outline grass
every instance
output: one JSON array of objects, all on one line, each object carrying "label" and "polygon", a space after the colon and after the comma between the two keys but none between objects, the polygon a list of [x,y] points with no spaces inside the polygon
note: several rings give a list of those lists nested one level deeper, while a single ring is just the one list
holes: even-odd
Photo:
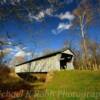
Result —
[{"label": "grass", "polygon": [[[58,71],[52,72],[47,75],[47,79],[46,82],[44,81],[45,77],[45,75],[40,75],[34,74],[30,75],[38,78],[37,79],[38,79],[44,82],[34,81],[30,82],[30,78],[29,77],[29,81],[24,80],[17,75],[14,71],[6,70],[6,72],[4,68],[4,70],[0,71],[0,100],[12,100],[12,98],[8,98],[7,96],[2,97],[4,96],[1,95],[7,92],[8,92],[11,94],[17,94],[17,97],[13,98],[13,100],[100,100],[100,71],[82,71],[78,70],[70,71]],[[36,78],[32,78],[35,79],[36,79]]]},{"label": "grass", "polygon": [[39,100],[100,100],[100,71],[88,71],[90,70],[86,71],[81,71],[78,70],[74,71],[66,71],[54,72],[52,80],[46,84],[46,89],[44,93],[43,92],[41,97],[41,93],[39,94],[40,96]]}]

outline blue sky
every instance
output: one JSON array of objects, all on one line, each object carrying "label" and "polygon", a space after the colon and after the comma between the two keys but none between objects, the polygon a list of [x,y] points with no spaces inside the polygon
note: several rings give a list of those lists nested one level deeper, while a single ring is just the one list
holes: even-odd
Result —
[{"label": "blue sky", "polygon": [[[1,22],[0,29],[0,34],[2,37],[8,32],[11,37],[11,38],[9,41],[16,43],[14,42],[20,42],[25,45],[21,46],[12,46],[8,47],[13,49],[12,50],[10,54],[15,56],[23,54],[24,55],[25,53],[23,52],[26,52],[31,55],[31,52],[35,52],[37,54],[41,54],[44,50],[49,49],[54,50],[58,50],[62,48],[64,44],[65,41],[71,42],[71,46],[74,48],[79,49],[80,47],[79,45],[81,38],[80,32],[78,28],[77,27],[73,29],[71,28],[73,25],[72,21],[73,21],[75,17],[72,12],[75,9],[80,5],[81,0],[78,3],[78,0],[69,0],[70,2],[66,5],[55,12],[53,12],[53,9],[48,6],[43,10],[38,13],[37,15],[33,15],[30,13],[29,12],[28,17],[31,22],[29,23],[19,20],[18,20],[14,18],[10,18],[4,23]],[[100,19],[97,20],[99,21],[95,21],[88,29],[87,32],[90,39],[94,40],[99,43],[100,43]],[[31,59],[30,57],[29,59]],[[66,3],[66,0],[65,1]]]}]

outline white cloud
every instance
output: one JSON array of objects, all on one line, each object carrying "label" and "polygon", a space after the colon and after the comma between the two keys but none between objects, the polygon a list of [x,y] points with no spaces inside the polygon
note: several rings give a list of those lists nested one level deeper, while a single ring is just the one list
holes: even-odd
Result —
[{"label": "white cloud", "polygon": [[24,51],[28,48],[26,47],[21,48],[18,46],[14,46],[16,47],[12,48],[11,47],[12,51],[13,52],[9,53],[15,57],[18,56],[22,56],[22,57],[26,56],[30,56],[31,55],[30,52],[28,52]]},{"label": "white cloud", "polygon": [[8,45],[12,45],[12,42],[10,41],[8,41]]},{"label": "white cloud", "polygon": [[37,16],[36,15],[37,19],[41,19],[45,17],[45,15],[44,11],[40,11],[38,15]]},{"label": "white cloud", "polygon": [[33,19],[37,21],[42,21],[43,18],[47,15],[52,16],[53,10],[52,8],[48,8],[44,10],[42,10],[37,14],[35,15],[30,12],[29,11],[28,17],[30,21],[33,21]]},{"label": "white cloud", "polygon": [[50,16],[52,15],[53,11],[53,9],[51,8],[47,8],[45,11],[46,14]]},{"label": "white cloud", "polygon": [[16,46],[13,48],[13,52],[17,52],[21,50],[22,49],[18,46]]},{"label": "white cloud", "polygon": [[3,51],[2,52],[7,54],[13,51],[13,49],[11,48],[4,48],[6,49],[0,50],[0,52]]},{"label": "white cloud", "polygon": [[23,51],[27,49],[27,47],[24,47],[16,46],[13,48],[13,52],[14,52],[22,51],[23,49]]},{"label": "white cloud", "polygon": [[71,21],[76,17],[68,11],[67,12],[59,14],[60,15],[57,15],[55,16],[62,20],[66,19]]},{"label": "white cloud", "polygon": [[22,57],[26,56],[30,56],[31,54],[31,52],[28,52],[24,51],[28,48],[27,47],[19,48],[21,47],[17,46],[13,49],[13,52],[15,52],[14,56],[24,56]]},{"label": "white cloud", "polygon": [[20,51],[16,53],[15,56],[15,57],[20,56],[24,57],[26,54],[24,51]]},{"label": "white cloud", "polygon": [[64,30],[69,30],[71,28],[72,24],[71,22],[69,23],[59,23],[58,27],[56,27],[58,28],[54,30],[53,28],[52,33],[56,35],[60,33]]},{"label": "white cloud", "polygon": [[41,21],[41,18],[42,20],[45,16],[45,13],[42,11],[41,11],[36,15],[35,15],[29,12],[28,17],[30,21],[33,21],[33,19],[37,21]]},{"label": "white cloud", "polygon": [[66,30],[71,29],[69,28],[73,25],[71,23],[67,24],[69,23],[60,23],[57,28],[57,30]]},{"label": "white cloud", "polygon": [[32,56],[32,54],[33,53],[29,52],[25,55],[30,56]]},{"label": "white cloud", "polygon": [[70,23],[66,22],[60,22],[55,30],[53,28],[52,33],[54,34],[58,34],[64,30],[66,30],[70,29],[73,24],[72,23],[73,19],[74,21],[75,16],[68,11],[67,12],[59,14],[60,15],[53,15],[56,17],[60,19],[61,20],[68,20],[69,22]]},{"label": "white cloud", "polygon": [[30,56],[31,58],[32,54],[31,52],[27,52],[22,50],[19,51],[13,56],[18,57],[19,56],[23,57]]},{"label": "white cloud", "polygon": [[13,5],[16,5],[16,3],[20,3],[22,1],[20,0],[3,0],[1,1],[0,2],[2,4],[4,4],[9,3]]}]

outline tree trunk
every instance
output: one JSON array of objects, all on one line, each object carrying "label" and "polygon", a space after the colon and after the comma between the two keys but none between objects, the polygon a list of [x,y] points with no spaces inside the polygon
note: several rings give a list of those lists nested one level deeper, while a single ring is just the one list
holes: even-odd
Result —
[{"label": "tree trunk", "polygon": [[80,24],[81,34],[83,42],[83,62],[85,65],[85,69],[89,68],[88,67],[88,61],[87,50],[87,46],[85,36],[84,29],[84,25],[83,20],[84,22],[84,16],[81,16],[80,19]]}]

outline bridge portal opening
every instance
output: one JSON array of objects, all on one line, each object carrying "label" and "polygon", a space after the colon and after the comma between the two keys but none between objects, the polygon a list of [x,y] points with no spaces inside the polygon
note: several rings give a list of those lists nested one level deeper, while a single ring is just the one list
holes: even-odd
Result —
[{"label": "bridge portal opening", "polygon": [[73,55],[64,53],[61,54],[60,63],[60,69],[67,69],[67,63],[72,61],[72,59]]}]

